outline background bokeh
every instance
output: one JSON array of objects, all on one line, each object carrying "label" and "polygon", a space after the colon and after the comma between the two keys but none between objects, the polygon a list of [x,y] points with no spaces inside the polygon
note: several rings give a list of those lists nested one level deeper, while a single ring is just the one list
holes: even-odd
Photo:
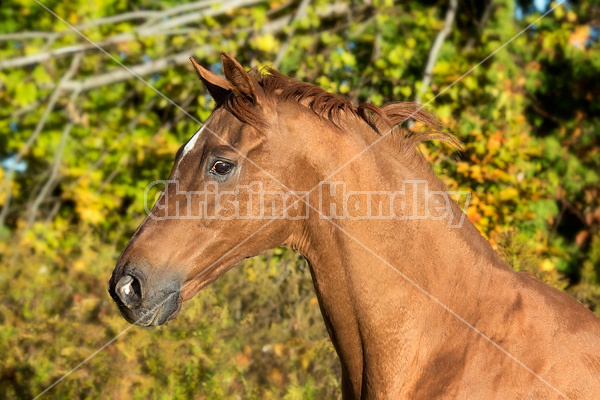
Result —
[{"label": "background bokeh", "polygon": [[[199,128],[196,123],[76,33],[33,0],[4,0],[0,7],[0,367],[0,398],[32,398],[128,326],[107,294],[107,282],[120,251],[144,215],[143,192],[149,182],[167,177],[177,148]],[[540,0],[340,1],[274,0],[128,0],[44,0],[44,4],[197,118],[206,120],[213,104],[188,62],[189,55],[220,74],[220,51],[231,53],[247,67],[277,66],[283,73],[342,94],[355,102],[428,101],[557,3]],[[428,105],[466,145],[462,154],[432,142],[422,149],[451,189],[470,190],[473,196],[466,214],[515,269],[528,271],[571,294],[596,313],[600,313],[600,101],[600,4],[595,0],[567,1]],[[339,398],[339,365],[322,321],[305,260],[289,249],[276,249],[266,255],[245,261],[187,303],[178,319],[156,329],[132,328],[45,394],[44,398],[237,398],[286,399]]]}]

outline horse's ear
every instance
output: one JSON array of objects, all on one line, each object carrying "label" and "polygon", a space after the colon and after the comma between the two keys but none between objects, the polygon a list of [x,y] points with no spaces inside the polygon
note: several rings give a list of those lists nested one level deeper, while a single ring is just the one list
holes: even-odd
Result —
[{"label": "horse's ear", "polygon": [[197,63],[193,57],[189,57],[199,77],[217,104],[221,103],[231,91],[231,85],[224,79],[215,74],[201,66]]},{"label": "horse's ear", "polygon": [[261,92],[261,88],[256,84],[254,80],[236,59],[223,52],[222,55],[222,62],[225,76],[230,84],[232,89],[236,95],[241,96],[250,102],[255,105],[259,103],[259,93]]}]

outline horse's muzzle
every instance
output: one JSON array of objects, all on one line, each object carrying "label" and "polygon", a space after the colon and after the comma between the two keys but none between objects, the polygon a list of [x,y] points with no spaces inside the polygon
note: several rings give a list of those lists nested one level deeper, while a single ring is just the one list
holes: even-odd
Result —
[{"label": "horse's muzzle", "polygon": [[123,268],[116,268],[109,282],[109,293],[118,306],[121,313],[128,322],[138,325],[145,326],[155,326],[163,324],[168,320],[174,318],[177,314],[181,305],[179,285],[174,282],[169,283],[158,288],[152,288],[143,274],[137,269],[126,266]]}]

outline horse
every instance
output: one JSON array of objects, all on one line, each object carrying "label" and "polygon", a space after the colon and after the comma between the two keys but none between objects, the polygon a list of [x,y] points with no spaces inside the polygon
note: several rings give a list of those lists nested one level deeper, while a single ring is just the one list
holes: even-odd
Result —
[{"label": "horse", "polygon": [[221,54],[225,79],[192,61],[197,74],[217,105],[202,127],[178,150],[171,173],[149,214],[139,226],[119,258],[109,282],[109,292],[127,321],[144,326],[160,325],[176,317],[183,303],[245,258],[285,245],[301,253],[307,259],[325,326],[341,362],[341,387],[343,399],[508,399],[591,399],[600,396],[600,319],[573,298],[530,275],[510,269],[467,217],[417,148],[425,140],[444,140],[457,144],[456,138],[442,129],[436,118],[413,103],[399,103],[378,107],[367,104],[356,107],[342,97],[268,69],[260,74],[247,72],[232,56]]}]

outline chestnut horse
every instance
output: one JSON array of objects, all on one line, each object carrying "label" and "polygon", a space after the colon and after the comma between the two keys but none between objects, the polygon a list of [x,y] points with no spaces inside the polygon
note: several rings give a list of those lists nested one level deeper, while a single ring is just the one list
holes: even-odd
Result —
[{"label": "chestnut horse", "polygon": [[[143,326],[159,325],[176,316],[182,303],[243,259],[285,244],[298,251],[308,260],[323,319],[342,364],[342,394],[344,399],[432,399],[436,398],[493,399],[600,398],[600,320],[573,298],[529,275],[512,271],[464,215],[455,201],[448,201],[444,186],[415,148],[420,141],[430,139],[456,140],[435,130],[435,119],[412,104],[393,104],[380,108],[370,105],[356,106],[311,84],[298,82],[271,69],[261,76],[250,75],[233,57],[222,54],[225,80],[193,62],[197,73],[217,104],[203,127],[179,149],[169,180],[148,217],[143,221],[120,256],[108,288],[125,319]],[[418,125],[433,125],[432,133],[412,133],[401,126],[410,117]],[[282,201],[251,201],[256,194],[283,193]],[[215,192],[231,194],[225,203]],[[376,202],[364,193],[381,195]]]}]

